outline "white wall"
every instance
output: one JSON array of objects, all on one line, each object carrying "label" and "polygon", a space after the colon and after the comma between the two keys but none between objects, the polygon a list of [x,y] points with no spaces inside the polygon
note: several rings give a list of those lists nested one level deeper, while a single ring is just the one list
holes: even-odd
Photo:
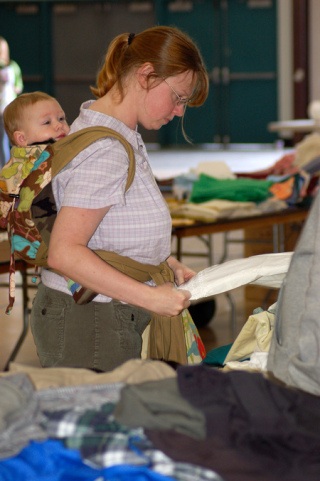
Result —
[{"label": "white wall", "polygon": [[[278,62],[279,67],[278,88],[279,95],[278,108],[279,120],[289,120],[293,118],[293,80],[294,76],[293,67],[293,33],[292,24],[293,4],[293,0],[277,0],[278,16]],[[309,21],[310,28],[309,35],[309,45],[310,63],[309,82],[310,95],[309,101],[316,100],[320,100],[320,0],[310,0]]]},{"label": "white wall", "polygon": [[278,0],[277,3],[278,24],[277,28],[278,40],[278,91],[279,95],[278,102],[278,119],[281,120],[293,119],[293,87],[292,83],[293,73],[293,39],[292,16],[292,0]]},{"label": "white wall", "polygon": [[315,100],[320,100],[320,31],[319,27],[320,23],[320,4],[319,0],[310,0],[310,33],[309,39],[310,51],[310,86],[309,84],[310,92],[310,101]]}]

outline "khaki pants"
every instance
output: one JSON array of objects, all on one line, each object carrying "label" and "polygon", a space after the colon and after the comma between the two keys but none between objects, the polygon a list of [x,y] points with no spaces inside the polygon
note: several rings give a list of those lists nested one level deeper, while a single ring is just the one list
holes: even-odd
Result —
[{"label": "khaki pants", "polygon": [[86,368],[101,371],[110,371],[130,359],[141,357],[142,339],[142,334],[149,322],[151,317],[150,313],[132,306],[115,301],[109,303],[91,302],[85,305],[76,305],[72,296],[47,287],[40,283],[32,308],[30,324],[40,362],[43,367],[51,367],[56,366]]}]

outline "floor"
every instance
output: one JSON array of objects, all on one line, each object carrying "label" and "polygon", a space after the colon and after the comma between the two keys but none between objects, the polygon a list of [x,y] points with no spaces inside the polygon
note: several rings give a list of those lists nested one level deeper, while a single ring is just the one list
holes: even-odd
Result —
[{"label": "floor", "polygon": [[[195,167],[201,162],[215,161],[224,162],[232,172],[240,172],[258,170],[268,167],[282,156],[284,152],[276,149],[271,146],[263,150],[254,146],[245,147],[231,148],[227,150],[222,150],[204,147],[201,151],[191,149],[183,151],[164,151],[160,152],[156,149],[149,148],[150,162],[156,177],[161,180],[186,172]],[[3,369],[10,355],[21,332],[23,315],[21,289],[17,289],[15,305],[13,310],[8,317],[5,313],[8,292],[6,287],[0,287],[0,370]],[[216,313],[206,327],[200,329],[200,334],[208,351],[216,347],[232,342],[234,334],[231,319],[231,306],[227,297],[223,294],[216,296]],[[16,362],[39,367],[38,359],[30,330],[16,357]],[[235,308],[235,333],[239,332],[246,319],[244,304],[244,288],[239,288],[232,291],[231,294]],[[223,234],[217,234],[212,237],[214,257],[214,263],[218,263],[222,253],[223,245]],[[205,245],[197,238],[190,238],[185,240],[184,250],[197,252],[204,251]],[[182,259],[184,262],[197,271],[207,267],[206,259],[195,256]],[[243,244],[233,244],[229,251],[229,259],[243,257]],[[0,277],[0,284],[7,281],[8,275],[3,273]],[[35,293],[35,289],[29,289],[29,296],[31,301]],[[241,231],[231,234],[238,237],[242,235]],[[172,248],[174,253],[175,246],[173,244]]]}]

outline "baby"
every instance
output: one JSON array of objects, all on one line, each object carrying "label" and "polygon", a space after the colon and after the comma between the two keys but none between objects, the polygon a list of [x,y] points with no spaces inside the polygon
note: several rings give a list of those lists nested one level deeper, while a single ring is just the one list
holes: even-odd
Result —
[{"label": "baby", "polygon": [[0,176],[0,189],[5,192],[6,191],[14,192],[15,185],[20,185],[22,179],[28,175],[48,143],[54,142],[65,136],[69,133],[70,128],[66,120],[65,114],[57,100],[43,92],[34,92],[21,94],[6,107],[3,114],[4,126],[12,146],[11,151],[11,157],[1,171]]},{"label": "baby", "polygon": [[[0,172],[0,189],[4,192],[10,192],[15,193],[15,186],[17,186],[17,194],[21,182],[30,172],[48,144],[56,141],[66,136],[69,132],[70,128],[66,120],[66,115],[57,100],[44,92],[37,91],[30,93],[26,93],[19,96],[8,105],[4,111],[4,123],[6,131],[12,146],[10,159]],[[68,287],[77,302],[79,294],[79,290],[84,291],[79,285],[71,280],[66,278]]]}]

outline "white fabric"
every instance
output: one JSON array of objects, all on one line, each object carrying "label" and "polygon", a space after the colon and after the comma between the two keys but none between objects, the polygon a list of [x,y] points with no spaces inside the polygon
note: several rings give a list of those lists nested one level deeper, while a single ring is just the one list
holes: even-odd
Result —
[{"label": "white fabric", "polygon": [[258,352],[258,351],[251,354],[250,360],[246,361],[231,361],[226,363],[226,365],[229,369],[236,370],[248,370],[267,371],[267,366],[268,352]]},{"label": "white fabric", "polygon": [[236,175],[232,172],[228,165],[223,161],[204,161],[199,163],[195,169],[194,169],[197,175],[203,173],[212,177],[220,179],[235,179]]},{"label": "white fabric", "polygon": [[199,300],[240,287],[247,284],[256,284],[272,288],[280,288],[283,280],[288,270],[292,256],[292,252],[286,252],[282,253],[275,253],[258,255],[246,258],[233,260],[204,269],[191,279],[177,288],[191,291],[191,301]]}]

